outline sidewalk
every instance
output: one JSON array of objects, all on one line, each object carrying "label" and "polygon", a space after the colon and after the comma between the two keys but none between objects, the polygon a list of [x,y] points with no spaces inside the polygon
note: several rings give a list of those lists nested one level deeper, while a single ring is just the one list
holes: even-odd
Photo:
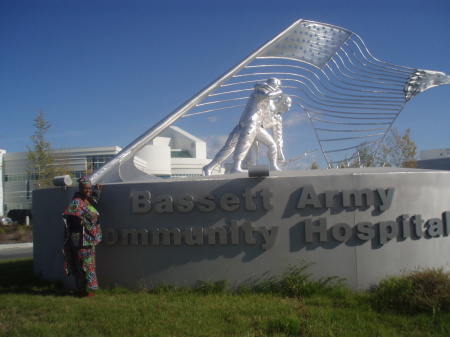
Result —
[{"label": "sidewalk", "polygon": [[27,243],[23,243],[13,244],[0,244],[0,250],[3,249],[23,248],[28,248],[33,247],[33,243],[31,242]]}]

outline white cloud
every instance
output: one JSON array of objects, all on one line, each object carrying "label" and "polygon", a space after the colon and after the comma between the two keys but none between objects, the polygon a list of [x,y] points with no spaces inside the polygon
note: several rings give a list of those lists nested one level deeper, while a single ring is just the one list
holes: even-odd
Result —
[{"label": "white cloud", "polygon": [[291,127],[297,126],[304,123],[309,120],[308,119],[307,115],[303,112],[299,112],[295,111],[296,112],[287,112],[283,117],[283,126],[288,128]]},{"label": "white cloud", "polygon": [[313,163],[297,162],[295,162],[291,164],[285,169],[290,170],[307,170],[311,168],[311,164]]},{"label": "white cloud", "polygon": [[221,148],[222,148],[226,141],[228,137],[228,135],[211,135],[213,136],[201,137],[202,141],[203,139],[207,144],[207,156],[212,159]]},{"label": "white cloud", "polygon": [[219,117],[215,115],[211,115],[213,116],[208,116],[207,119],[210,123],[216,123],[218,121]]}]

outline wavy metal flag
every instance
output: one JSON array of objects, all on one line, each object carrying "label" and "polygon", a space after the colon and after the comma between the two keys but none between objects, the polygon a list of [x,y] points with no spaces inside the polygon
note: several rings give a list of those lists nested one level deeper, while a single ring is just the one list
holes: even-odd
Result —
[{"label": "wavy metal flag", "polygon": [[417,94],[433,87],[450,83],[450,77],[443,73],[399,66],[380,61],[371,55],[360,37],[348,30],[331,25],[304,20],[299,20],[276,36],[185,103],[125,148],[107,164],[89,176],[95,182],[129,181],[149,178],[145,174],[135,168],[132,159],[137,151],[159,134],[163,130],[180,118],[218,111],[225,113],[235,110],[241,111],[253,89],[254,84],[270,77],[278,77],[282,82],[282,89],[308,116],[312,124],[323,154],[329,167],[357,161],[359,150],[364,147],[367,157],[374,156],[390,128],[407,102]]}]

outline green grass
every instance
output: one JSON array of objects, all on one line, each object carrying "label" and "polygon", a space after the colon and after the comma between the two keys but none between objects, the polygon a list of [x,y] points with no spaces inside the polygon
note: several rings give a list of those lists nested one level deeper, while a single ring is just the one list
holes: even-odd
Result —
[{"label": "green grass", "polygon": [[[331,286],[329,281],[325,280],[316,287],[307,278],[294,273],[275,279],[272,285],[265,283],[266,290],[248,288],[244,291],[228,292],[226,282],[201,282],[191,290],[160,286],[152,292],[126,290],[122,288],[102,289],[92,298],[75,298],[72,293],[54,284],[39,280],[32,272],[32,259],[8,261],[0,263],[0,336],[59,336],[117,336],[121,337],[134,336],[290,336],[450,336],[450,313],[442,311],[437,313],[403,314],[375,309],[372,293],[355,293],[338,284]],[[301,286],[308,290],[307,296],[301,296]],[[295,281],[296,277],[302,282],[300,288]],[[280,293],[273,284],[284,289]]]}]

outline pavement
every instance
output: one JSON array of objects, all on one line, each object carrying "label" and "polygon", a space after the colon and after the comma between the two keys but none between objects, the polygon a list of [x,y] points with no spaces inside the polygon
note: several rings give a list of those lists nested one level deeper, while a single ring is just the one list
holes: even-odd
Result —
[{"label": "pavement", "polygon": [[0,250],[5,249],[23,248],[29,248],[33,247],[33,243],[31,241],[30,243],[26,243],[10,244],[0,244]]},{"label": "pavement", "polygon": [[5,261],[24,258],[33,258],[33,243],[29,242],[31,243],[8,244],[0,244],[0,261]]}]

